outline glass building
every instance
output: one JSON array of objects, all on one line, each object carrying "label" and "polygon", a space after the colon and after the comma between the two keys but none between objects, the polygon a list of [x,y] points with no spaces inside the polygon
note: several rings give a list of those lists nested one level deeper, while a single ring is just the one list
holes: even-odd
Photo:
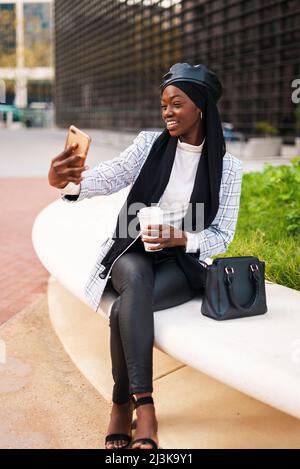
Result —
[{"label": "glass building", "polygon": [[82,127],[130,130],[161,127],[159,85],[163,74],[176,62],[204,63],[218,74],[224,86],[224,93],[219,105],[223,121],[229,121],[248,135],[255,134],[255,123],[264,120],[277,127],[282,135],[294,135],[294,106],[291,99],[293,79],[300,78],[300,2],[295,0],[83,0],[76,2],[69,0],[55,0],[56,72],[56,105],[58,125],[65,126],[73,123]]},{"label": "glass building", "polygon": [[5,81],[6,91],[6,104],[14,104],[19,108],[25,108],[33,102],[52,102],[54,72],[53,63],[53,29],[52,0],[0,0],[0,80]]},{"label": "glass building", "polygon": [[16,38],[15,29],[16,17],[15,4],[6,4],[0,3],[0,67],[12,67],[16,66]]}]

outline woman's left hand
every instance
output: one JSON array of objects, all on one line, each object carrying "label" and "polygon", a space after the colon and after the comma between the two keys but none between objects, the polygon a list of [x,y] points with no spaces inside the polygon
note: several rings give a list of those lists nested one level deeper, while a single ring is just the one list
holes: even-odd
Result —
[{"label": "woman's left hand", "polygon": [[[147,229],[142,232],[142,241],[159,245],[155,247],[149,247],[149,250],[154,250],[152,251],[160,250],[164,248],[169,248],[177,246],[186,246],[187,238],[185,232],[174,227],[166,224],[160,225],[148,225]],[[151,231],[157,232],[158,236],[155,238],[152,237]],[[151,238],[146,237],[151,235]]]}]

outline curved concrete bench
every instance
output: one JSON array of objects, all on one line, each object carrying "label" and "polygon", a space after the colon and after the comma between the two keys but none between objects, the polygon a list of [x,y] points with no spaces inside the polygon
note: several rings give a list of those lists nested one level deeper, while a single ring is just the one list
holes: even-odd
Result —
[{"label": "curved concrete bench", "polygon": [[[209,379],[206,375],[293,416],[300,418],[300,293],[275,284],[267,284],[267,292],[269,312],[264,316],[240,319],[236,321],[217,322],[200,315],[201,297],[197,297],[183,305],[155,312],[155,356],[154,379],[158,380],[176,370],[184,383],[176,381],[183,395],[187,390],[186,364],[201,373],[202,380]],[[52,275],[49,284],[49,309],[52,323],[66,350],[77,365],[94,386],[109,400],[111,395],[111,385],[108,331],[105,318],[116,295],[111,289],[105,291],[100,307],[100,315],[95,314],[86,303],[84,296],[84,285],[97,256],[99,247],[113,228],[117,214],[127,194],[127,188],[116,194],[85,200],[77,204],[68,204],[58,200],[47,207],[37,216],[33,229],[33,243],[40,260]],[[300,438],[300,422],[292,418],[295,437]],[[195,372],[190,371],[196,383]],[[190,381],[188,390],[194,386]],[[165,400],[166,409],[170,403]],[[242,397],[235,396],[236,402]]]}]

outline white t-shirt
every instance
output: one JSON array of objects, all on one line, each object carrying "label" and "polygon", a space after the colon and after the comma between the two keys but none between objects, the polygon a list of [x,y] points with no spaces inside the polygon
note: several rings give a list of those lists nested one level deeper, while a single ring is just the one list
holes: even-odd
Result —
[{"label": "white t-shirt", "polygon": [[180,228],[182,219],[185,215],[187,210],[194,184],[197,169],[205,140],[198,146],[196,146],[181,142],[178,140],[175,158],[168,184],[158,204],[164,211],[164,223],[175,227],[176,228]]}]

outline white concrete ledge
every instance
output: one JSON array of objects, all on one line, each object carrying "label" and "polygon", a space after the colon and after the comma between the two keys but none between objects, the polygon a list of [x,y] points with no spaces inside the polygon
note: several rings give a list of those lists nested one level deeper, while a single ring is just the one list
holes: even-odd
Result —
[{"label": "white concrete ledge", "polygon": [[[184,365],[154,348],[154,396],[159,425],[160,448],[298,448],[300,439],[300,420],[249,397],[199,371]],[[52,324],[65,349],[75,364],[84,375],[107,400],[111,401],[112,386],[111,367],[109,352],[109,329],[106,321],[101,315],[97,315],[87,306],[51,277],[48,290],[49,312]]]},{"label": "white concrete ledge", "polygon": [[[167,367],[176,367],[178,362],[188,365],[249,395],[296,417],[300,418],[300,316],[299,312],[300,292],[269,283],[267,289],[269,312],[263,316],[224,322],[217,322],[202,316],[200,312],[201,298],[196,298],[182,305],[155,313],[155,344],[157,348],[173,357]],[[33,242],[38,255],[42,262],[59,283],[80,300],[84,302],[83,288],[90,270],[98,253],[98,247],[109,232],[125,195],[123,191],[110,197],[100,197],[72,205],[57,201],[42,211],[35,221],[33,232]],[[89,335],[89,331],[94,333],[91,318],[94,313],[87,306],[77,319],[76,331],[81,335]],[[77,308],[61,308],[58,303],[53,307],[54,298],[49,296],[50,310],[60,311],[53,320],[56,330],[58,320],[67,326],[69,314],[78,314]],[[96,380],[92,377],[98,362],[91,362],[85,362],[86,367],[91,369],[89,380],[97,387],[96,381],[109,381],[101,375],[108,366],[104,364]],[[104,316],[114,297],[106,294],[101,306]],[[105,385],[98,385],[100,392],[106,395]],[[66,334],[61,336],[67,351]],[[89,342],[89,347],[93,348],[96,338]],[[103,220],[108,221],[104,227]]]}]

